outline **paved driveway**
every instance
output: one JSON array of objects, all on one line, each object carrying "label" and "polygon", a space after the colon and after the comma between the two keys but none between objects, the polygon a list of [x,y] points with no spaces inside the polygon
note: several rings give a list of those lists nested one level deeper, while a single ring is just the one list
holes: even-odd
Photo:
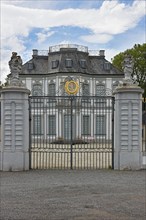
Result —
[{"label": "paved driveway", "polygon": [[146,216],[146,171],[128,171],[96,170],[93,171],[89,170],[37,170],[38,171],[20,172],[0,172],[1,177],[0,196],[1,201],[0,206],[1,210],[0,217],[1,220],[144,220]]}]

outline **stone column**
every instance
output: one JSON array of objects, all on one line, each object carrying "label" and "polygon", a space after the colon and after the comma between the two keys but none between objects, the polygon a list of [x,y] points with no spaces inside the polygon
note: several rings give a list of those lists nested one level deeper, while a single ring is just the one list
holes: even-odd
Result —
[{"label": "stone column", "polygon": [[30,91],[24,87],[22,83],[19,78],[19,74],[22,68],[22,61],[20,56],[17,56],[17,52],[13,52],[9,64],[11,72],[8,79],[8,85],[2,88],[1,93],[1,124],[2,130],[1,134],[0,165],[0,170],[5,171],[20,171],[29,169],[29,102],[28,98]]}]

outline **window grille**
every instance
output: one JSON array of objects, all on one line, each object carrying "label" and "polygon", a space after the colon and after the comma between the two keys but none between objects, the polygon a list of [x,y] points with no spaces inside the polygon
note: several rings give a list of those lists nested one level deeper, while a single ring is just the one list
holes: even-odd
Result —
[{"label": "window grille", "polygon": [[105,96],[105,85],[101,84],[97,84],[96,87],[96,95],[99,96]]},{"label": "window grille", "polygon": [[42,94],[42,85],[40,84],[34,84],[32,90],[32,95],[35,96],[41,96]]}]

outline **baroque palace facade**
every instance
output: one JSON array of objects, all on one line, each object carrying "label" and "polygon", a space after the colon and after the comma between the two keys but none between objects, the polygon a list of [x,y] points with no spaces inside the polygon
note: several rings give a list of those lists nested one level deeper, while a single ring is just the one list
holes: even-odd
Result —
[{"label": "baroque palace facade", "polygon": [[[43,137],[45,140],[61,138],[66,139],[70,139],[71,134],[73,139],[80,138],[89,138],[93,139],[105,137],[108,133],[108,139],[111,139],[111,131],[109,135],[107,129],[111,130],[109,123],[111,124],[111,113],[107,116],[107,113],[104,113],[104,109],[111,106],[111,101],[107,102],[106,97],[111,96],[114,89],[124,77],[123,73],[112,65],[105,57],[104,50],[94,51],[88,50],[88,48],[84,46],[67,44],[68,45],[58,45],[49,47],[48,51],[33,50],[32,58],[23,65],[20,77],[22,81],[31,92],[31,96],[34,97],[33,101],[31,105],[32,111],[32,126],[31,130],[33,135],[39,137]],[[69,97],[73,97],[78,99],[78,103],[74,104],[74,99],[72,105],[72,106],[76,105],[70,113],[71,105],[69,102]],[[64,106],[60,112],[56,107],[58,102]],[[90,98],[93,97],[98,97],[101,99],[95,100]],[[49,101],[43,100],[43,97],[48,97]],[[58,97],[66,97],[66,101],[62,99]],[[72,114],[72,118],[71,120],[70,114]]]}]

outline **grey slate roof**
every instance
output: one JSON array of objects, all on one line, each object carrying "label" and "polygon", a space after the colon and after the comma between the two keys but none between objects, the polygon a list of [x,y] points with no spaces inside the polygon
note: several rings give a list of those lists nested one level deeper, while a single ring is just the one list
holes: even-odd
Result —
[{"label": "grey slate roof", "polygon": [[[61,51],[54,52],[50,52],[47,56],[37,55],[33,56],[31,60],[30,60],[24,64],[22,70],[22,74],[46,74],[67,73],[79,73],[97,75],[109,75],[124,76],[122,71],[121,71],[116,68],[110,63],[110,69],[105,69],[104,66],[107,63],[109,63],[105,58],[104,56],[91,56],[86,52],[79,51],[75,48],[63,48],[59,50]],[[65,59],[70,59],[74,62],[71,68],[67,68],[65,64]],[[59,62],[59,66],[58,64],[57,68],[52,68],[52,62],[53,60],[58,60]],[[79,60],[86,60],[86,68],[82,68],[80,64]],[[33,64],[33,69],[28,70],[28,66],[29,62]]]}]

